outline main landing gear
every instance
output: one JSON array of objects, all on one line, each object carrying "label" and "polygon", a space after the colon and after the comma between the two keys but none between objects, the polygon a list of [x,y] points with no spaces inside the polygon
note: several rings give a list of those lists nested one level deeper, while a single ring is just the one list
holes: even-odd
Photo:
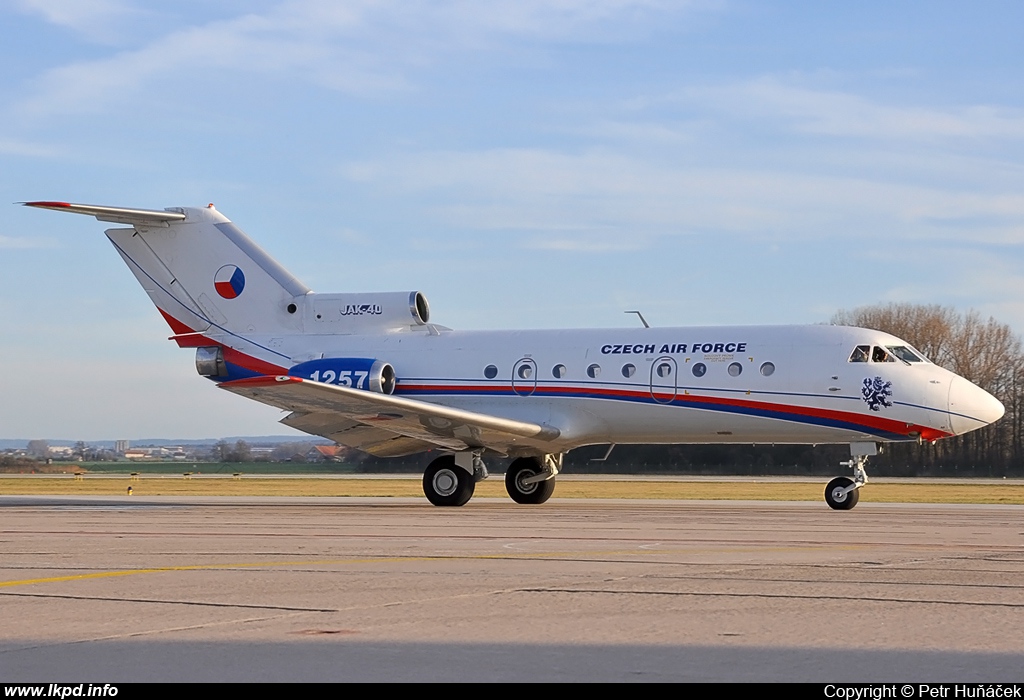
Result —
[{"label": "main landing gear", "polygon": [[834,510],[850,510],[859,502],[859,489],[867,483],[868,479],[865,468],[868,457],[878,454],[876,443],[850,443],[851,459],[845,462],[841,462],[841,466],[852,467],[855,477],[837,477],[831,480],[826,487],[824,495],[826,503]]},{"label": "main landing gear", "polygon": [[475,490],[476,482],[487,478],[488,474],[479,452],[460,452],[460,453],[445,455],[432,461],[425,471],[423,478],[423,491],[428,500],[435,506],[463,506],[470,500]]},{"label": "main landing gear", "polygon": [[505,473],[505,484],[508,494],[517,504],[541,504],[547,501],[553,493],[555,486],[555,477],[562,467],[562,454],[555,455],[547,454],[543,459],[535,457],[524,457],[514,460]]},{"label": "main landing gear", "polygon": [[[423,475],[423,492],[431,504],[438,506],[463,506],[473,497],[476,482],[487,478],[488,474],[478,451],[445,455],[432,461]],[[550,455],[542,457],[524,457],[514,460],[506,472],[505,483],[508,494],[516,502],[522,504],[542,504],[551,497],[555,486],[555,477],[562,468],[562,454]]]}]

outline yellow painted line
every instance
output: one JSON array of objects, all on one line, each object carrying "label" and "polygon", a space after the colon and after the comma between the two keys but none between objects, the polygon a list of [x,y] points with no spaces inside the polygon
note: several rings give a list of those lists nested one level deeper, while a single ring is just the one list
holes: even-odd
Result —
[{"label": "yellow painted line", "polygon": [[834,550],[838,549],[851,550],[862,548],[866,545],[807,545],[803,546],[756,548],[747,546],[691,549],[657,549],[559,552],[525,552],[516,554],[383,557],[301,561],[231,563],[159,567],[121,570],[0,582],[0,588],[39,584],[119,577],[154,573],[270,567],[300,566],[319,566],[378,563],[397,563],[464,560],[512,560],[554,558],[578,558],[584,563],[590,558],[597,556],[620,556],[684,554],[734,553],[796,551],[825,547]]},{"label": "yellow painted line", "polygon": [[390,558],[382,558],[338,560],[272,562],[242,563],[225,563],[202,565],[174,566],[99,572],[95,573],[0,582],[0,588],[43,583],[51,583],[116,577],[165,572],[242,568],[275,567],[302,565],[322,565],[367,563],[385,561],[409,561],[443,559],[449,557],[405,557],[396,559]]}]

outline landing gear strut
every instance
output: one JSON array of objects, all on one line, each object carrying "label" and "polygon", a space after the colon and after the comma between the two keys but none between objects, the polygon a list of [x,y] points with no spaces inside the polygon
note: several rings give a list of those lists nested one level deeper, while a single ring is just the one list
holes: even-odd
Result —
[{"label": "landing gear strut", "polygon": [[505,479],[506,489],[509,495],[517,504],[540,504],[545,502],[552,496],[555,486],[555,477],[562,467],[562,454],[554,455],[548,454],[543,459],[536,457],[525,457],[514,460],[506,472]]},{"label": "landing gear strut", "polygon": [[831,480],[826,487],[824,495],[826,503],[834,510],[850,510],[859,502],[859,489],[867,483],[868,479],[865,468],[868,457],[876,455],[878,451],[875,443],[850,443],[851,459],[845,462],[841,462],[841,466],[846,466],[853,469],[854,477],[838,477]]}]

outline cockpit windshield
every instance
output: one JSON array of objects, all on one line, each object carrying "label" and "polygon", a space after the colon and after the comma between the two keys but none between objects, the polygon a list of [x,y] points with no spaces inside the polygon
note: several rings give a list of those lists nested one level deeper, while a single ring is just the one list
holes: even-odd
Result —
[{"label": "cockpit windshield", "polygon": [[891,363],[899,360],[905,363],[916,363],[929,362],[918,351],[906,345],[892,346],[881,346],[857,345],[850,356],[848,362],[868,362],[881,363],[886,362]]},{"label": "cockpit windshield", "polygon": [[891,353],[903,361],[911,363],[923,362],[923,359],[916,354],[912,349],[906,346],[886,346],[886,349]]},{"label": "cockpit windshield", "polygon": [[875,345],[872,350],[872,356],[871,358],[872,362],[895,362],[895,358],[883,348]]},{"label": "cockpit windshield", "polygon": [[868,362],[870,350],[870,346],[864,345],[856,347],[850,357],[848,362]]}]

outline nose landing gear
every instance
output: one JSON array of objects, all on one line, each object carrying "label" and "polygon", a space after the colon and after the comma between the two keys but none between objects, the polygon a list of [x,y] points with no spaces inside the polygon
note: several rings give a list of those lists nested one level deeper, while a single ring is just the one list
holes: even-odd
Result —
[{"label": "nose landing gear", "polygon": [[826,487],[824,495],[826,503],[834,510],[851,510],[859,500],[859,489],[867,483],[868,479],[865,468],[868,457],[878,454],[878,449],[876,443],[850,443],[851,459],[839,464],[852,468],[854,473],[854,477],[837,477],[831,480]]}]

